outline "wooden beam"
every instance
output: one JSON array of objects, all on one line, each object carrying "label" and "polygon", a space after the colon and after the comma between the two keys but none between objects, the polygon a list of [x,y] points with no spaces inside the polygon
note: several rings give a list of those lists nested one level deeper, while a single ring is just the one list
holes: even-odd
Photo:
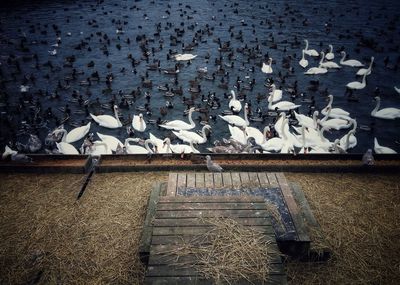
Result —
[{"label": "wooden beam", "polygon": [[240,174],[236,172],[232,172],[231,174],[232,180],[233,188],[237,189],[241,188],[241,185]]},{"label": "wooden beam", "polygon": [[231,174],[230,172],[224,172],[223,174],[222,172],[223,183],[223,187],[226,188],[231,188],[233,187],[232,183],[232,179]]},{"label": "wooden beam", "polygon": [[214,182],[213,173],[205,173],[205,187],[208,188],[214,188]]},{"label": "wooden beam", "polygon": [[205,186],[204,173],[196,173],[196,188],[204,188]]},{"label": "wooden beam", "polygon": [[196,178],[195,173],[187,173],[187,183],[186,187],[189,188],[195,188],[196,186]]},{"label": "wooden beam", "polygon": [[260,182],[261,187],[265,187],[266,188],[270,186],[270,184],[266,173],[264,172],[260,173],[258,173],[258,177]]},{"label": "wooden beam", "polygon": [[214,178],[214,188],[222,188],[223,186],[222,174],[220,173],[215,173],[213,174]]},{"label": "wooden beam", "polygon": [[177,177],[178,177],[177,173],[170,173],[169,176],[168,180],[167,195],[170,196],[176,196],[177,181]]},{"label": "wooden beam", "polygon": [[271,187],[279,187],[279,185],[278,181],[276,177],[276,173],[272,173],[268,172],[267,175],[269,182]]}]

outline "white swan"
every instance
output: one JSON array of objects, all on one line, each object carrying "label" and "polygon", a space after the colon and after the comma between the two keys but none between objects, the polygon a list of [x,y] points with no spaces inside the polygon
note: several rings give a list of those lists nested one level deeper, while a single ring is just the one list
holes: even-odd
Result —
[{"label": "white swan", "polygon": [[391,107],[382,109],[378,111],[378,110],[380,107],[381,100],[379,96],[376,96],[375,99],[377,103],[376,104],[375,108],[372,110],[371,115],[372,116],[377,118],[386,119],[391,119],[400,118],[400,109],[398,108]]},{"label": "white swan", "polygon": [[101,141],[96,141],[88,148],[85,149],[88,150],[89,148],[89,152],[86,154],[94,155],[92,156],[99,155],[112,154],[112,152],[111,150],[105,142]]},{"label": "white swan", "polygon": [[[269,151],[279,152],[282,148],[284,141],[282,137],[274,137],[269,139],[260,146],[264,149],[263,150],[270,152]],[[283,134],[285,131],[285,126],[288,126],[285,123],[286,118],[284,113],[283,112],[280,116],[281,123],[279,125],[279,133]],[[277,127],[275,124],[275,128]],[[278,133],[278,129],[276,129],[277,131]]]},{"label": "white swan", "polygon": [[354,148],[357,144],[357,139],[354,134],[355,134],[355,130],[352,129],[339,140],[339,147],[345,151],[346,151],[351,148]]},{"label": "white swan", "polygon": [[176,120],[170,121],[164,124],[160,125],[159,126],[163,128],[177,130],[177,131],[182,130],[189,130],[194,128],[195,126],[195,124],[192,118],[192,115],[195,110],[195,108],[193,107],[191,108],[190,108],[188,116],[189,122],[190,124],[187,123],[181,120]]},{"label": "white swan", "polygon": [[327,68],[323,67],[321,67],[321,64],[324,58],[324,52],[321,52],[321,59],[318,67],[313,67],[308,69],[304,74],[309,75],[324,74],[328,72]]},{"label": "white swan", "polygon": [[326,115],[327,115],[328,111],[328,108],[330,111],[329,116],[333,118],[349,117],[350,115],[350,113],[340,108],[332,108],[333,99],[333,95],[329,94],[331,95],[328,95],[329,102],[327,106],[323,109],[321,110],[321,114]]},{"label": "white swan", "polygon": [[[246,127],[245,132],[247,136],[246,137],[246,141],[249,137],[253,137],[258,145],[261,145],[266,142],[266,135],[269,130],[270,130],[269,126],[265,126],[262,133],[259,129],[252,127]],[[247,141],[246,142],[247,144]]]},{"label": "white swan", "polygon": [[400,88],[399,88],[395,86],[394,87],[395,91],[399,94],[400,94]]},{"label": "white swan", "polygon": [[108,147],[111,151],[116,151],[116,150],[119,144],[120,146],[124,145],[120,140],[113,136],[109,135],[105,135],[98,132],[97,131],[97,135],[102,141],[102,142],[106,143]]},{"label": "white swan", "polygon": [[180,153],[178,154],[187,153],[201,153],[196,149],[194,148],[193,141],[190,141],[189,145],[183,144],[171,144],[171,148],[173,153]]},{"label": "white swan", "polygon": [[250,125],[247,117],[248,108],[248,104],[246,103],[245,102],[244,111],[244,119],[238,116],[234,115],[229,115],[223,116],[219,115],[219,117],[228,123],[236,126],[243,127]]},{"label": "white swan", "polygon": [[10,155],[14,155],[18,154],[18,152],[14,150],[13,151],[10,147],[6,145],[5,148],[5,150],[3,154],[2,155],[2,159],[4,159]]},{"label": "white swan", "polygon": [[317,117],[319,114],[319,112],[314,110],[313,117],[311,118],[302,114],[298,114],[298,113],[294,111],[295,116],[297,121],[298,121],[299,125],[303,126],[308,128],[317,129],[318,125],[317,124]]},{"label": "white swan", "polygon": [[263,61],[262,66],[262,68],[261,69],[263,73],[269,74],[273,73],[272,64],[272,58],[269,58],[268,63],[269,64],[264,63]]},{"label": "white swan", "polygon": [[333,46],[331,45],[329,45],[330,50],[329,51],[325,56],[326,59],[328,60],[332,60],[334,59]]},{"label": "white swan", "polygon": [[188,131],[184,130],[178,131],[180,132],[173,131],[174,134],[180,139],[185,142],[186,142],[190,143],[191,141],[194,143],[199,144],[203,144],[207,142],[206,129],[210,131],[211,127],[210,125],[204,125],[202,128],[201,132],[202,134],[201,136],[195,132]]},{"label": "white swan", "polygon": [[276,102],[281,100],[282,98],[282,90],[278,89],[277,89],[275,84],[272,84],[271,86],[272,90],[269,94],[270,96],[268,97],[273,97],[273,101],[271,102]]},{"label": "white swan", "polygon": [[342,59],[341,57],[340,64],[343,65],[353,67],[362,67],[365,65],[360,62],[360,61],[352,59],[348,60],[345,60],[346,56],[346,52],[344,51],[341,52],[342,56]]},{"label": "white swan", "polygon": [[247,144],[247,137],[245,129],[234,126],[228,125],[229,130],[231,135],[231,138],[239,142],[244,145]]},{"label": "white swan", "polygon": [[138,115],[134,115],[133,119],[132,120],[132,127],[136,130],[140,132],[144,132],[146,128],[146,123],[143,118],[143,114],[141,113]]},{"label": "white swan", "polygon": [[377,138],[374,138],[374,149],[375,153],[382,154],[395,154],[398,153],[394,150],[388,147],[382,146],[378,144]]},{"label": "white swan", "polygon": [[230,101],[229,102],[229,108],[235,112],[240,112],[240,111],[242,108],[240,101],[236,99],[236,95],[234,91],[232,89],[231,91],[232,97]]},{"label": "white swan", "polygon": [[65,142],[70,143],[76,142],[77,141],[81,139],[88,134],[91,125],[90,121],[89,123],[83,126],[72,129],[66,136]]},{"label": "white swan", "polygon": [[332,61],[328,61],[324,62],[325,56],[324,52],[321,52],[321,59],[319,63],[319,67],[325,68],[327,69],[331,68],[332,69],[337,69],[341,68],[338,64]]},{"label": "white swan", "polygon": [[351,82],[346,85],[347,88],[355,90],[359,90],[365,88],[366,84],[366,79],[367,73],[364,73],[362,80],[362,82],[356,81]]},{"label": "white swan", "polygon": [[122,127],[122,124],[118,116],[118,106],[114,105],[113,110],[114,108],[114,117],[113,117],[109,115],[100,115],[96,116],[90,113],[90,115],[94,121],[98,123],[100,126],[113,129],[116,128]]},{"label": "white swan", "polygon": [[78,150],[72,145],[71,144],[66,142],[67,131],[64,129],[56,129],[52,134],[57,136],[60,133],[62,133],[62,140],[60,143],[56,143],[57,148],[60,153],[68,155],[75,155],[79,154]]},{"label": "white swan", "polygon": [[305,39],[306,46],[304,50],[304,53],[307,55],[317,57],[319,56],[319,53],[314,49],[308,49],[309,45],[309,43],[307,39]]},{"label": "white swan", "polygon": [[328,109],[328,113],[325,116],[325,117],[318,121],[317,121],[320,125],[324,127],[327,126],[331,129],[340,130],[349,128],[352,124],[352,123],[349,119],[337,118],[328,119],[330,115],[330,109]]},{"label": "white swan", "polygon": [[279,116],[274,125],[274,128],[276,132],[277,132],[279,137],[282,137],[283,135],[283,131],[289,131],[289,127],[288,124],[283,124],[283,123],[286,118],[286,114],[283,112],[282,111],[279,115]]},{"label": "white swan", "polygon": [[371,57],[371,61],[369,67],[367,68],[362,68],[358,70],[356,74],[360,76],[363,76],[364,74],[369,75],[371,74],[373,62],[374,62],[374,57]]},{"label": "white swan", "polygon": [[297,105],[292,102],[286,101],[281,101],[277,103],[273,104],[272,103],[274,99],[274,94],[272,94],[268,99],[269,104],[268,105],[268,109],[271,110],[286,111],[290,110],[295,109],[301,106],[302,105]]},{"label": "white swan", "polygon": [[180,61],[188,61],[193,59],[197,57],[197,55],[189,54],[177,54],[173,57],[175,57],[175,60]]},{"label": "white swan", "polygon": [[308,60],[305,59],[305,52],[306,51],[302,50],[302,57],[300,61],[299,60],[299,65],[304,68],[306,68],[307,67],[309,63]]},{"label": "white swan", "polygon": [[127,138],[125,141],[125,148],[127,153],[130,154],[144,154],[155,153],[150,149],[149,145],[150,143],[153,144],[154,147],[156,145],[149,139],[148,138],[145,142],[145,147],[144,147],[137,145],[132,145],[128,143],[131,142],[138,142],[141,140],[138,138]]}]

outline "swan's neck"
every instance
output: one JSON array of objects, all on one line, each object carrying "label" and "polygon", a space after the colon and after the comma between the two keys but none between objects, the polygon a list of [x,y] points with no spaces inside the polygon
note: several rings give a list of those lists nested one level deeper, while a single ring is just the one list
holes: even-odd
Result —
[{"label": "swan's neck", "polygon": [[306,140],[305,135],[305,128],[303,125],[301,129],[302,138],[303,148],[305,149]]},{"label": "swan's neck", "polygon": [[64,129],[62,129],[59,131],[63,133],[61,141],[64,142],[66,142],[67,131]]},{"label": "swan's neck", "polygon": [[152,149],[151,151],[149,144],[151,143],[154,147],[155,144],[149,139],[148,138],[145,142],[145,147],[148,152],[149,153],[153,153]]},{"label": "swan's neck", "polygon": [[346,57],[346,53],[344,52],[343,51],[343,55],[340,61],[340,63],[343,63]]},{"label": "swan's neck", "polygon": [[231,91],[233,101],[234,100],[236,100],[236,95],[234,91]]},{"label": "swan's neck", "polygon": [[357,126],[357,122],[358,121],[354,120],[352,121],[353,125],[353,126],[352,130],[355,134]]},{"label": "swan's neck", "polygon": [[269,128],[267,125],[265,128],[264,126],[263,133],[263,140],[262,144],[264,144],[267,140],[266,139],[268,130],[269,132]]},{"label": "swan's neck", "polygon": [[362,84],[362,85],[366,85],[366,80],[367,72],[363,75]]},{"label": "swan's neck", "polygon": [[205,131],[205,129],[208,127],[204,126],[202,129],[202,137],[204,142],[208,141],[207,140],[207,137]]},{"label": "swan's neck", "polygon": [[302,51],[302,59],[300,60],[305,60],[305,54],[303,49]]},{"label": "swan's neck", "polygon": [[330,49],[330,51],[328,52],[332,53],[333,51],[333,46],[331,45],[329,45]]},{"label": "swan's neck", "polygon": [[284,129],[285,129],[285,126],[288,121],[287,119],[284,119],[282,123],[281,129],[282,135],[282,139],[285,141],[289,140],[288,139],[287,135]]},{"label": "swan's neck", "polygon": [[375,107],[371,113],[373,115],[377,114],[376,113],[380,107],[380,98],[377,98],[376,100],[377,102]]},{"label": "swan's neck", "polygon": [[189,122],[191,126],[191,127],[195,127],[195,124],[192,118],[192,115],[194,111],[192,110],[190,110],[189,113],[188,120],[189,118]]},{"label": "swan's neck", "polygon": [[350,143],[350,136],[355,133],[354,132],[353,130],[349,132],[346,137],[346,145],[345,143],[346,147],[346,151],[349,147]]},{"label": "swan's neck", "polygon": [[332,109],[331,106],[327,109],[327,110],[326,114],[322,120],[320,121],[323,122],[327,121],[327,120],[329,117]]},{"label": "swan's neck", "polygon": [[315,130],[317,127],[317,118],[318,114],[316,110],[313,114],[313,123]]},{"label": "swan's neck", "polygon": [[114,114],[116,119],[119,126],[122,126],[122,124],[119,118],[118,113],[118,111],[115,107],[114,112]]},{"label": "swan's neck", "polygon": [[323,63],[325,56],[324,52],[321,52],[321,58],[319,64],[320,65]]},{"label": "swan's neck", "polygon": [[248,127],[249,123],[247,116],[248,108],[245,108],[244,113],[244,119],[246,123],[246,124]]},{"label": "swan's neck", "polygon": [[325,130],[326,132],[327,128],[328,127],[324,127],[322,128],[321,128],[319,132],[320,140],[323,142],[327,141],[327,140],[324,136],[323,134]]},{"label": "swan's neck", "polygon": [[307,51],[309,46],[308,40],[305,40],[306,46],[304,50]]}]

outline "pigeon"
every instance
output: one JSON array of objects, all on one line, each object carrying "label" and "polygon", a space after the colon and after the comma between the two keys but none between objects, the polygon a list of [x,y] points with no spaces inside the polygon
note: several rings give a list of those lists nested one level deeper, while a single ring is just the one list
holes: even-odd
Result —
[{"label": "pigeon", "polygon": [[214,172],[222,172],[223,170],[223,168],[219,165],[211,160],[211,158],[208,154],[206,157],[207,163],[207,167],[209,171]]},{"label": "pigeon", "polygon": [[372,149],[368,149],[366,153],[363,155],[362,159],[363,165],[371,166],[374,165],[374,158],[372,154]]}]

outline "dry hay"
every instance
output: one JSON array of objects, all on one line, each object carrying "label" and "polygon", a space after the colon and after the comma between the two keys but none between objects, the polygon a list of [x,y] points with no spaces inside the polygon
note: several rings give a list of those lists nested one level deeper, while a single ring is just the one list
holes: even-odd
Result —
[{"label": "dry hay", "polygon": [[57,175],[39,175],[35,174],[13,175],[0,174],[0,214],[2,218],[0,222],[0,284],[25,284],[40,278],[39,284],[57,283],[70,284],[140,284],[143,277],[143,268],[137,256],[138,245],[148,197],[153,183],[157,181],[166,181],[166,174],[137,173],[133,174],[123,173],[94,174],[81,200],[75,201],[86,176],[69,174]]},{"label": "dry hay", "polygon": [[332,250],[332,259],[325,264],[288,262],[287,267],[288,278],[291,284],[397,284],[400,277],[400,244],[398,240],[400,233],[400,198],[399,193],[400,183],[398,175],[356,174],[313,174],[299,173],[297,174],[286,174],[287,178],[292,181],[300,184],[316,218],[320,223],[324,239],[320,237],[315,239],[318,247],[323,248],[327,246]]},{"label": "dry hay", "polygon": [[[272,255],[277,255],[271,246],[271,241],[266,240],[263,234],[249,227],[245,227],[234,220],[227,218],[210,218],[202,220],[204,223],[211,224],[212,228],[205,234],[196,236],[188,242],[183,242],[177,249],[161,252],[162,255],[171,257],[170,266],[193,268],[204,278],[213,280],[215,284],[231,284],[243,279],[252,282],[256,281],[267,282],[270,269],[270,262]],[[186,257],[194,257],[194,261]]]}]

